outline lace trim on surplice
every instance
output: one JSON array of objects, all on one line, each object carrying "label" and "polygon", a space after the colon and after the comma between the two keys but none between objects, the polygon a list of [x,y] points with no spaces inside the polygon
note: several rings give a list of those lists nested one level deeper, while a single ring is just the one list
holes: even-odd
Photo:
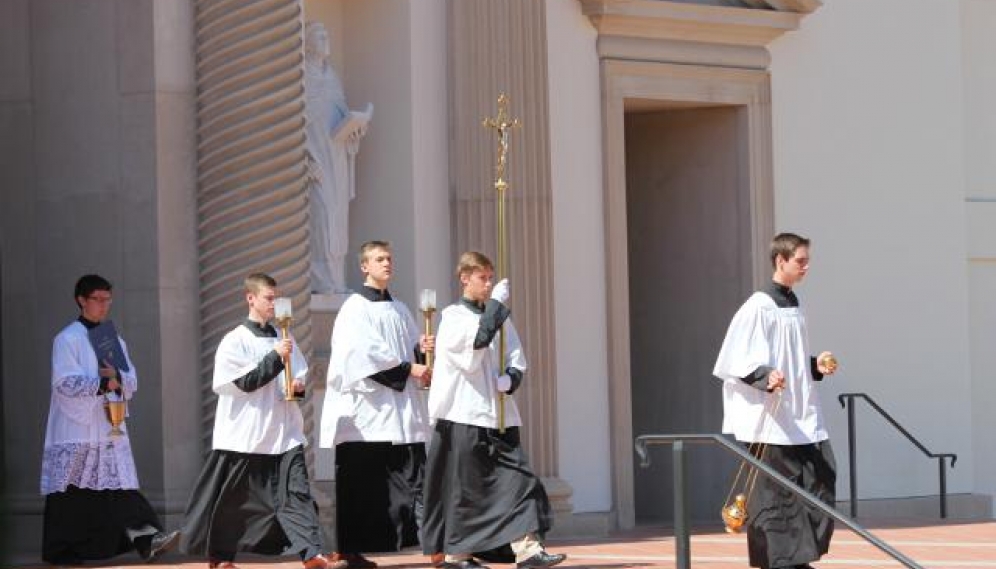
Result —
[{"label": "lace trim on surplice", "polygon": [[59,379],[53,386],[57,393],[66,397],[76,397],[95,396],[99,389],[100,379],[91,377],[81,376],[67,376]]},{"label": "lace trim on surplice", "polygon": [[64,443],[47,447],[44,452],[41,482],[41,493],[45,495],[66,490],[67,486],[72,485],[77,487],[97,490],[138,489],[138,480],[128,438],[122,436],[119,440],[94,443]]}]

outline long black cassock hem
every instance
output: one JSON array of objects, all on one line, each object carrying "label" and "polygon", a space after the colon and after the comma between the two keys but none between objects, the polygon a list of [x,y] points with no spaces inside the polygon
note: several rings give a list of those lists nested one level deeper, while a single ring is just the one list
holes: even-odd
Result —
[{"label": "long black cassock hem", "polygon": [[316,503],[311,496],[303,450],[300,446],[280,455],[251,454],[217,450],[212,451],[200,475],[186,510],[180,548],[184,553],[207,556],[218,561],[234,560],[236,552],[244,551],[268,555],[297,553],[306,560],[322,552],[322,540]]},{"label": "long black cassock hem", "polygon": [[486,560],[496,562],[515,562],[509,543],[529,533],[536,533],[541,539],[552,526],[552,516],[548,497],[540,480],[530,469],[526,456],[521,447],[519,429],[511,426],[501,435],[497,430],[439,420],[436,425],[427,460],[425,490],[425,513],[423,527],[423,553],[430,554],[442,552],[453,554],[473,553]]},{"label": "long black cassock hem", "polygon": [[[764,569],[805,564],[815,561],[828,552],[834,528],[833,519],[807,505],[799,498],[763,475],[759,476],[748,506],[750,516],[747,533],[750,566]],[[768,445],[764,455],[764,461],[801,487],[831,506],[835,506],[836,464],[829,440],[818,443],[802,445]]]},{"label": "long black cassock hem", "polygon": [[66,491],[53,493],[46,496],[44,514],[42,557],[46,562],[57,564],[74,564],[86,560],[106,559],[134,549],[143,555],[148,553],[152,537],[163,529],[159,518],[145,497],[138,490],[99,490],[85,489],[69,486]]},{"label": "long black cassock hem", "polygon": [[339,551],[343,553],[356,553],[398,551],[402,548],[418,544],[418,526],[421,507],[423,474],[426,456],[424,443],[395,445],[388,442],[347,442],[336,445],[336,513]]}]

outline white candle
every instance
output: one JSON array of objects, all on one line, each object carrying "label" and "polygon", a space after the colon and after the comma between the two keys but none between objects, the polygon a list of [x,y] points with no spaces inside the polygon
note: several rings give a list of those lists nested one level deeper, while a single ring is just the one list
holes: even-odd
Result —
[{"label": "white candle", "polygon": [[436,291],[433,289],[422,289],[420,297],[420,309],[423,311],[431,311],[436,309]]},{"label": "white candle", "polygon": [[275,318],[280,319],[290,319],[292,316],[292,302],[290,298],[286,297],[275,298],[274,304],[275,312]]}]

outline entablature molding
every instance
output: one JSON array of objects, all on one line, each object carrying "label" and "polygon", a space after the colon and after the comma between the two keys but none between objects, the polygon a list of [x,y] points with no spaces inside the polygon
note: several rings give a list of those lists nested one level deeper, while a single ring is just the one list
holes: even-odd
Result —
[{"label": "entablature molding", "polygon": [[721,5],[683,2],[676,0],[579,0],[583,14],[589,18],[598,33],[599,58],[702,64],[765,69],[769,62],[766,48],[772,41],[786,32],[798,29],[803,17],[821,6],[820,0],[740,0],[738,5]]}]

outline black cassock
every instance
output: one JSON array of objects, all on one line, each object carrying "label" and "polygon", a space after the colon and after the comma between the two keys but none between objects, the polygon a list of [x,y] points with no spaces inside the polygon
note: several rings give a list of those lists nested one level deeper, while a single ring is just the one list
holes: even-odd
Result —
[{"label": "black cassock", "polygon": [[[747,529],[750,566],[765,569],[801,565],[818,560],[828,552],[834,528],[833,519],[808,505],[803,500],[760,473],[748,504],[749,517]],[[829,441],[803,445],[767,445],[763,460],[777,471],[829,505],[835,506],[835,461]]]},{"label": "black cassock", "polygon": [[311,497],[303,449],[299,446],[279,455],[253,454],[219,450],[212,451],[202,471],[187,508],[180,546],[184,553],[204,555],[219,561],[233,560],[237,552],[250,552],[268,555],[298,553],[306,560],[322,552],[322,539],[319,528],[317,505]]},{"label": "black cassock", "polygon": [[452,553],[472,553],[487,561],[511,563],[516,560],[509,544],[532,532],[542,539],[552,526],[552,516],[548,497],[540,480],[531,470],[521,445],[518,427],[508,427],[503,434],[494,429],[439,420],[435,426],[426,468],[425,495],[425,513],[423,525],[423,553],[430,554],[441,552]]},{"label": "black cassock", "polygon": [[144,556],[148,554],[152,538],[163,529],[159,518],[145,497],[137,490],[96,490],[68,486],[65,492],[55,492],[46,496],[43,535],[42,560],[55,564],[77,564],[85,560],[97,560],[109,558],[134,549]]},{"label": "black cassock", "polygon": [[424,443],[396,444],[385,442],[344,442],[336,446],[336,503],[338,552],[347,553],[397,551],[405,547],[418,545],[418,520],[421,515],[422,479],[426,456]]}]

